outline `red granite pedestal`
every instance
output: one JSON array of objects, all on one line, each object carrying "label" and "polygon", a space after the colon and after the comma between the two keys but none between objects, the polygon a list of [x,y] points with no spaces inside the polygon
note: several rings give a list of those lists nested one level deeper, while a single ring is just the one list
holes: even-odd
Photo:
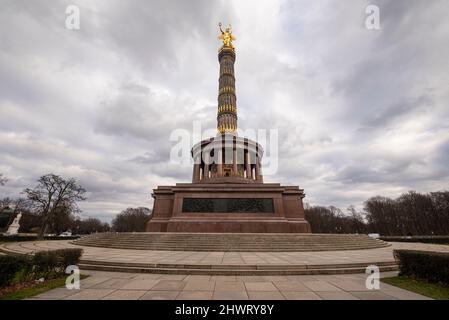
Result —
[{"label": "red granite pedestal", "polygon": [[[224,177],[222,183],[182,183],[175,186],[160,186],[153,191],[154,203],[152,215],[146,227],[146,232],[191,232],[214,233],[311,233],[310,225],[304,218],[304,211],[302,201],[304,194],[303,190],[295,186],[284,186],[274,183],[253,183],[249,184],[233,183],[231,178],[227,184]],[[210,206],[211,202],[223,204],[238,202],[240,206],[237,211],[227,212],[225,207],[215,206],[212,212],[205,212]],[[197,206],[207,202],[209,206]],[[253,204],[247,206],[247,202]]]}]

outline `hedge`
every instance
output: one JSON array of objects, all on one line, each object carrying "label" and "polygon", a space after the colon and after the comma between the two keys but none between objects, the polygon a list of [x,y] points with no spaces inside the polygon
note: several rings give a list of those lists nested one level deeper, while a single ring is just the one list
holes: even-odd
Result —
[{"label": "hedge", "polygon": [[15,278],[19,273],[23,273],[27,274],[32,268],[32,264],[31,259],[26,257],[20,256],[0,255],[0,288],[8,286],[13,283]]},{"label": "hedge", "polygon": [[444,244],[449,244],[449,236],[414,236],[410,237],[402,236],[382,236],[378,239],[389,242],[406,242],[423,243]]},{"label": "hedge", "polygon": [[77,265],[82,254],[82,249],[75,248],[73,249],[64,249],[49,251],[42,251],[38,252],[33,256],[24,256],[0,255],[0,287],[5,287],[15,283],[18,283],[34,279],[44,278],[46,279],[56,277],[65,273],[66,266],[73,265]]},{"label": "hedge", "polygon": [[82,249],[59,249],[61,250],[45,251],[41,251],[36,253],[33,258],[33,263],[35,272],[45,277],[56,275],[64,273],[67,266],[72,265],[76,265],[79,261],[82,254]]},{"label": "hedge", "polygon": [[[32,241],[36,241],[41,240],[35,235],[12,235],[10,236],[0,235],[0,242],[11,242]],[[68,236],[64,237],[58,236],[46,236],[45,235],[44,240],[72,240],[80,238],[80,236]]]},{"label": "hedge", "polygon": [[404,250],[394,250],[395,259],[399,261],[400,275],[404,275],[437,283],[441,283],[449,286],[449,253],[432,252],[426,251]]}]

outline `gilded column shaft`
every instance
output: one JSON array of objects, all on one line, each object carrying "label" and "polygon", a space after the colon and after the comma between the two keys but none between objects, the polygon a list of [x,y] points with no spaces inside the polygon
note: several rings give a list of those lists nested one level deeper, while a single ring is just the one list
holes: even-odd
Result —
[{"label": "gilded column shaft", "polygon": [[220,66],[219,88],[218,93],[218,105],[217,128],[220,133],[234,133],[237,129],[237,111],[235,87],[234,63],[235,61],[235,51],[233,47],[223,46],[220,50],[218,55]]}]

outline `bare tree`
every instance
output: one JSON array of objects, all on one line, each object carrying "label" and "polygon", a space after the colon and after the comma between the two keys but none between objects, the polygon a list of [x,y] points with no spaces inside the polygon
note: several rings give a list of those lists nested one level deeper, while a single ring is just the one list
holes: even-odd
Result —
[{"label": "bare tree", "polygon": [[366,215],[370,230],[387,236],[392,235],[447,235],[449,232],[449,191],[436,192],[428,194],[422,194],[414,191],[410,191],[401,195],[398,199],[393,199],[382,197],[375,197],[368,199],[365,203],[365,207]]},{"label": "bare tree", "polygon": [[14,214],[18,214],[20,212],[28,212],[31,210],[30,203],[27,199],[21,198],[14,198],[14,199],[7,197],[0,199],[0,209],[3,208],[7,207],[11,208],[14,212]]},{"label": "bare tree", "polygon": [[305,210],[305,214],[306,220],[311,224],[312,232],[317,233],[366,233],[366,225],[363,220],[363,216],[352,207],[348,208],[349,214],[345,215],[341,210],[333,206],[327,207],[306,205]]},{"label": "bare tree", "polygon": [[41,227],[39,233],[39,237],[42,237],[45,233],[49,225],[55,221],[59,213],[68,211],[73,212],[78,211],[77,201],[85,200],[84,195],[86,191],[84,188],[77,184],[74,178],[65,179],[60,176],[53,174],[48,174],[39,178],[38,183],[34,189],[26,188],[23,192],[32,203],[41,218]]},{"label": "bare tree", "polygon": [[74,223],[74,228],[73,232],[77,234],[89,234],[97,232],[106,232],[110,230],[110,227],[108,223],[103,222],[98,219],[94,218],[89,218],[84,220],[78,219],[76,219]]},{"label": "bare tree", "polygon": [[123,211],[114,218],[112,222],[112,227],[115,231],[120,232],[144,232],[145,230],[146,224],[149,220],[151,211],[147,208],[142,207],[138,208],[129,208]]}]

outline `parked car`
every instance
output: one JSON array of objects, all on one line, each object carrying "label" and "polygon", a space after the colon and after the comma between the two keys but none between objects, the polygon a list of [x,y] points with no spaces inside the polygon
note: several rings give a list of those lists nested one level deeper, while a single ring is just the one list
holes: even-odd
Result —
[{"label": "parked car", "polygon": [[58,236],[63,237],[70,237],[72,236],[72,232],[68,231],[64,232],[63,232]]}]

